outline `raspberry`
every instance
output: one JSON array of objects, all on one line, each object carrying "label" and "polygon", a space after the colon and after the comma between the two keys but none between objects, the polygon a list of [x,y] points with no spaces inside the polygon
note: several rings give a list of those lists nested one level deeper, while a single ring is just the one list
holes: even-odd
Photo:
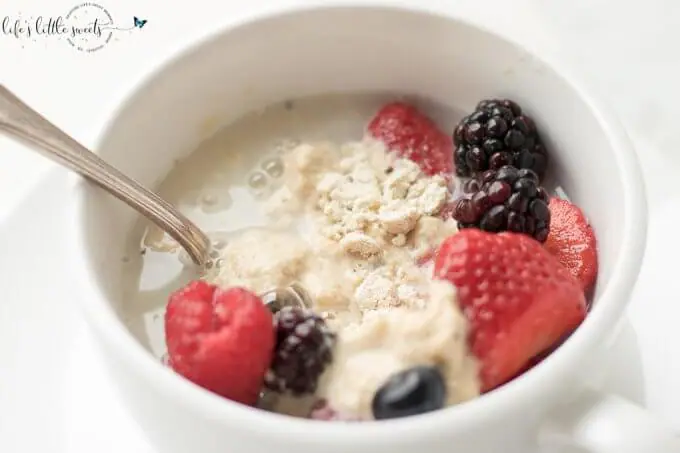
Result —
[{"label": "raspberry", "polygon": [[505,166],[496,171],[488,170],[477,178],[466,181],[463,190],[467,193],[454,203],[453,218],[457,220],[459,229],[474,227],[490,232],[508,231],[527,234],[540,242],[545,242],[550,230],[549,196],[546,190],[538,185],[538,176],[532,170],[520,169],[510,166]]},{"label": "raspberry", "polygon": [[453,136],[455,147],[454,158],[458,176],[473,176],[489,169],[496,170],[505,165],[513,165],[518,168],[531,169],[542,179],[547,168],[548,157],[532,119],[524,113],[519,105],[509,99],[482,100],[473,112],[462,119],[455,129]]},{"label": "raspberry", "polygon": [[310,310],[294,307],[284,307],[274,315],[274,323],[276,334],[276,347],[271,367],[265,376],[265,386],[272,391],[281,392],[289,392],[295,395],[311,394],[316,390],[318,378],[332,360],[332,352],[336,339],[335,334],[330,331],[324,320]]},{"label": "raspberry", "polygon": [[170,366],[179,374],[204,388],[229,399],[252,406],[257,402],[266,371],[270,364],[275,340],[272,325],[272,316],[259,297],[243,288],[220,289],[199,279],[174,292],[170,297],[165,316],[165,334]]}]

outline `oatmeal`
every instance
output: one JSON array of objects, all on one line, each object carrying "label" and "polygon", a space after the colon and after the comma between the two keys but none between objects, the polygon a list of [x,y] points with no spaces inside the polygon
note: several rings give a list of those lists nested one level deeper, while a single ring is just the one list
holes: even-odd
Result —
[{"label": "oatmeal", "polygon": [[233,402],[300,417],[343,422],[391,419],[422,414],[467,401],[506,383],[536,364],[580,324],[588,311],[584,291],[592,288],[597,274],[596,237],[583,212],[571,202],[550,196],[543,180],[549,156],[534,121],[512,100],[486,99],[457,123],[447,111],[425,104],[432,117],[414,105],[377,95],[333,95],[281,104],[239,120],[213,138],[171,172],[159,191],[211,236],[214,266],[200,276],[172,238],[149,227],[141,243],[143,254],[125,260],[135,291],[125,297],[130,329],[169,366],[186,379]]},{"label": "oatmeal", "polygon": [[[338,409],[370,418],[370,402],[378,387],[392,374],[420,364],[439,365],[443,371],[450,405],[479,395],[475,362],[467,352],[465,319],[457,308],[455,289],[450,283],[432,280],[430,268],[418,266],[418,261],[437,247],[443,238],[457,232],[454,222],[436,216],[449,198],[448,182],[439,175],[427,176],[412,161],[394,156],[379,141],[368,139],[337,145],[330,143],[302,143],[283,155],[284,169],[282,186],[264,201],[277,229],[250,229],[232,238],[221,253],[222,266],[207,275],[206,279],[223,287],[242,286],[259,293],[299,281],[308,291],[316,309],[338,334],[336,358],[321,379],[317,395]],[[300,219],[304,219],[304,237],[297,230]]]}]

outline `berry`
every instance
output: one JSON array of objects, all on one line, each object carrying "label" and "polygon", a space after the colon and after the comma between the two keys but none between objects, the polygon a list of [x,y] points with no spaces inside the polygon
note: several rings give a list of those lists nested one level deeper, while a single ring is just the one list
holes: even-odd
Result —
[{"label": "berry", "polygon": [[174,292],[170,297],[165,316],[165,335],[170,365],[176,372],[200,386],[229,399],[252,406],[257,402],[266,371],[271,361],[274,344],[274,333],[272,327],[272,315],[256,295],[243,288],[220,289],[201,280],[197,280]]},{"label": "berry", "polygon": [[445,203],[441,209],[440,210],[438,215],[441,219],[446,220],[453,218],[453,215],[455,211],[456,202],[454,201],[450,201],[446,203]]},{"label": "berry", "polygon": [[513,376],[504,382],[505,383],[510,381],[520,376],[534,368],[553,352],[555,351],[562,342],[560,339],[556,344],[544,351],[539,354],[539,355],[532,358]]},{"label": "berry", "polygon": [[441,245],[435,258],[434,276],[447,280],[457,287],[459,304],[469,323],[469,347],[479,361],[482,390],[489,391],[513,377],[537,355],[553,346],[582,322],[586,313],[585,297],[578,281],[538,242],[523,234],[506,232],[493,234],[475,229],[467,229],[447,238]]},{"label": "berry", "polygon": [[473,112],[460,121],[452,135],[455,146],[454,159],[458,176],[473,176],[489,169],[496,170],[505,165],[513,165],[518,168],[532,169],[542,179],[547,168],[548,157],[533,120],[522,112],[521,107],[511,100],[494,99],[481,101]]},{"label": "berry", "polygon": [[443,174],[447,175],[453,173],[453,160],[452,156],[453,148],[451,138],[437,127],[433,120],[410,105],[399,102],[393,102],[382,107],[369,123],[367,129],[372,136],[381,141],[391,150],[396,152],[400,157],[408,158],[419,165],[422,171],[428,175]]},{"label": "berry", "polygon": [[377,390],[372,402],[372,410],[375,420],[398,418],[421,414],[440,409],[444,406],[446,399],[446,387],[444,379],[438,368],[430,366],[418,366],[401,372],[394,375]]},{"label": "berry", "polygon": [[550,225],[549,195],[545,189],[539,186],[538,176],[532,170],[516,168],[512,166],[505,166],[497,170],[488,170],[475,179],[468,180],[462,189],[467,193],[455,202],[452,217],[457,220],[459,229],[474,227],[490,232],[508,231],[526,234],[543,243],[548,236]]},{"label": "berry", "polygon": [[354,421],[361,421],[361,419],[357,417],[342,413],[332,408],[326,400],[322,399],[315,403],[310,412],[309,418],[314,420],[329,421],[343,421],[347,422]]},{"label": "berry", "polygon": [[549,206],[551,214],[550,233],[545,243],[545,248],[556,257],[558,261],[572,273],[580,281],[584,291],[591,290],[595,282],[598,271],[598,260],[595,234],[581,209],[568,201],[558,198],[551,198]]},{"label": "berry", "polygon": [[294,307],[284,307],[274,315],[274,323],[276,334],[276,344],[274,356],[271,366],[265,378],[265,386],[274,392],[290,392],[295,395],[312,394],[316,389],[318,379],[326,367],[332,360],[332,351],[335,344],[336,336],[329,329],[324,320],[310,310]]}]

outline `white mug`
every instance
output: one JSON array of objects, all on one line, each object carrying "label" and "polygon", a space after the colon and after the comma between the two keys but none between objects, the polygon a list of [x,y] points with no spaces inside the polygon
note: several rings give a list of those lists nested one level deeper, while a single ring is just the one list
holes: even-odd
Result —
[{"label": "white mug", "polygon": [[634,151],[620,125],[555,63],[501,36],[468,23],[451,12],[426,11],[426,7],[390,7],[372,6],[275,7],[238,18],[226,18],[224,27],[173,57],[125,95],[120,107],[112,112],[95,148],[103,158],[146,185],[154,186],[166,175],[175,160],[185,156],[219,127],[255,109],[286,99],[334,91],[397,91],[425,96],[467,110],[480,99],[493,96],[510,96],[535,114],[552,154],[552,165],[559,182],[588,215],[598,234],[600,269],[594,306],[588,317],[571,338],[540,365],[497,390],[468,403],[416,417],[369,423],[332,423],[290,418],[239,405],[199,388],[160,364],[122,323],[121,260],[137,215],[124,205],[83,180],[75,180],[75,211],[71,240],[75,283],[80,289],[79,300],[122,399],[160,453],[223,453],[227,451],[255,453],[370,453],[381,449],[396,453],[524,453],[531,452],[660,453],[680,452],[680,443],[672,431],[641,408],[588,387],[584,384],[602,372],[600,365],[616,338],[644,253],[647,218],[644,186]]}]

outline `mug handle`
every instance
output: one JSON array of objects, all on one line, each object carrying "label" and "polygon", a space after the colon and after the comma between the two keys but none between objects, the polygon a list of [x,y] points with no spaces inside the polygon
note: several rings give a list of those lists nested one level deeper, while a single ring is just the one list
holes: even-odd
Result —
[{"label": "mug handle", "polygon": [[645,409],[618,396],[587,389],[578,395],[574,400],[552,412],[541,429],[538,439],[542,452],[559,452],[566,447],[585,453],[680,453],[680,439],[674,431],[661,420]]}]

